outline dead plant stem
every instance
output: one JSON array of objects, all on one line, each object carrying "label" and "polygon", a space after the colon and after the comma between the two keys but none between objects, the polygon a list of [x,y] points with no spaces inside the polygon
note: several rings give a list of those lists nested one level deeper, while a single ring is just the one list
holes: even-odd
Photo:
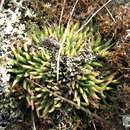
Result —
[{"label": "dead plant stem", "polygon": [[62,20],[62,19],[65,6],[66,2],[66,0],[64,0],[61,12],[59,22],[59,28]]},{"label": "dead plant stem", "polygon": [[59,79],[59,74],[60,60],[60,55],[63,48],[63,46],[67,36],[69,27],[70,27],[70,23],[73,13],[78,2],[78,0],[76,0],[75,4],[74,5],[70,14],[69,20],[68,21],[67,26],[64,33],[62,41],[60,44],[60,47],[57,58],[57,82]]},{"label": "dead plant stem", "polygon": [[103,5],[96,11],[94,12],[84,25],[80,26],[82,27],[75,33],[78,33],[83,30],[88,23],[92,20],[92,18],[96,16],[98,12],[102,10],[105,6],[109,4],[112,0],[107,1],[104,5]]}]

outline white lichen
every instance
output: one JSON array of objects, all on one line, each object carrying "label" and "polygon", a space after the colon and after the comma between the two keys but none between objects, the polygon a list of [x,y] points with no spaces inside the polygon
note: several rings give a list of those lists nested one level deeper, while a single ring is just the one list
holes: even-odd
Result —
[{"label": "white lichen", "polygon": [[[26,29],[25,24],[21,23],[20,19],[22,19],[22,10],[24,10],[26,16],[34,16],[33,13],[34,15],[33,11],[31,14],[31,11],[27,8],[26,8],[22,5],[24,1],[25,0],[10,0],[8,4],[9,8],[6,9],[2,8],[2,10],[0,12],[0,87],[2,88],[3,85],[5,91],[8,91],[9,83],[8,84],[9,79],[9,75],[7,73],[7,65],[10,64],[9,61],[10,48],[12,45],[13,44],[12,41],[17,40],[15,41],[20,40],[24,41],[28,44],[30,44],[31,40],[28,37],[25,31]],[[13,9],[11,8],[15,6],[15,9]]]}]

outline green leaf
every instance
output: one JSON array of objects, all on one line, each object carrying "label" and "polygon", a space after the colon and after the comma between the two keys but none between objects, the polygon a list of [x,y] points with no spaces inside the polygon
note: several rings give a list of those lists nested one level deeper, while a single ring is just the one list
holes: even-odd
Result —
[{"label": "green leaf", "polygon": [[85,101],[87,105],[89,105],[89,101],[87,96],[85,92],[82,94],[82,96]]},{"label": "green leaf", "polygon": [[14,87],[21,79],[22,75],[17,75],[14,81],[13,82],[12,87]]},{"label": "green leaf", "polygon": [[27,87],[27,81],[25,79],[23,82],[23,87],[26,91]]}]

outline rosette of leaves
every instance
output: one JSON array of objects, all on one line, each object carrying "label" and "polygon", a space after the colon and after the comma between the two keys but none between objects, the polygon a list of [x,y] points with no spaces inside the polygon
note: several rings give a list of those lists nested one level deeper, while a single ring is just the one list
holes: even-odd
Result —
[{"label": "rosette of leaves", "polygon": [[61,106],[63,102],[65,103],[69,103],[77,108],[86,108],[89,104],[94,103],[99,103],[100,99],[105,97],[104,92],[105,91],[110,89],[106,78],[102,76],[100,72],[95,70],[96,67],[101,67],[102,65],[95,60],[94,55],[89,44],[90,43],[86,43],[86,31],[81,32],[77,34],[75,33],[79,26],[78,24],[71,24],[67,34],[65,42],[60,57],[59,78],[57,81],[57,55],[59,51],[60,47],[60,43],[63,37],[65,29],[64,26],[56,27],[57,26],[47,27],[46,26],[42,32],[35,28],[35,32],[33,29],[32,37],[34,41],[34,44],[30,46],[16,47],[12,47],[12,67],[8,71],[11,75],[10,81],[12,85],[11,91],[18,93],[24,93],[23,97],[27,99],[28,103],[32,108],[36,110],[39,117],[44,116],[49,113],[55,110]]},{"label": "rosette of leaves", "polygon": [[[52,63],[51,62],[51,58],[49,54],[46,52],[45,54],[44,50],[40,50],[40,49],[37,50],[30,48],[28,50],[24,48],[16,48],[12,47],[12,64],[13,64],[12,68],[8,69],[8,71],[11,75],[12,76],[10,80],[12,81],[12,86],[11,90],[19,95],[19,98],[26,98],[28,102],[29,106],[31,106],[33,110],[35,106],[37,111],[38,111],[38,115],[40,114],[40,110],[43,109],[44,109],[44,113],[52,111],[59,103],[57,99],[47,91],[45,86],[47,85],[48,87],[52,85],[51,80],[53,81],[54,80],[54,76],[52,72],[53,72],[54,68],[54,64]],[[43,79],[43,88],[38,87],[32,82],[38,82],[36,83],[42,82]]]},{"label": "rosette of leaves", "polygon": [[[77,33],[80,27],[80,25],[79,23],[73,24],[75,23],[71,23],[70,27],[68,30],[65,42],[65,48],[63,49],[64,53],[64,54],[73,56],[78,54],[78,52],[82,50],[82,49],[87,47],[87,51],[91,51],[94,54],[98,55],[102,57],[107,57],[109,53],[109,51],[114,45],[114,43],[111,43],[111,39],[108,41],[103,40],[99,31],[99,27],[91,22],[89,26],[81,32]],[[64,34],[66,28],[63,25],[59,26],[55,25],[46,27],[43,27],[43,31],[41,31],[37,25],[33,25],[31,28],[31,36],[33,40],[34,44],[40,44],[44,43],[41,41],[45,38],[52,38],[60,43],[61,42],[63,38],[63,34]],[[55,44],[56,47],[56,45],[60,46],[57,44]],[[56,43],[58,42],[54,42],[52,43]],[[87,41],[87,46],[86,44]],[[50,46],[49,44],[48,46]]]}]

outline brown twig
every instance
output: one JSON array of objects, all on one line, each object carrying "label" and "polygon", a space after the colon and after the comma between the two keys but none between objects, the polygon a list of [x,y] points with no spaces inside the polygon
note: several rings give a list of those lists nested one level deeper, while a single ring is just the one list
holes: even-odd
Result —
[{"label": "brown twig", "polygon": [[82,110],[83,111],[89,115],[87,116],[89,116],[94,119],[98,120],[98,121],[103,123],[106,127],[109,127],[109,123],[104,119],[101,118],[101,117],[94,113],[91,113],[90,110],[85,108],[81,106],[78,106],[77,104],[70,100],[60,95],[55,92],[53,92],[50,90],[46,88],[35,82],[30,80],[30,79],[27,80],[32,83],[33,83],[37,86],[45,90],[54,96],[55,96],[59,98],[65,102],[66,102],[78,109]]},{"label": "brown twig", "polygon": [[35,82],[30,80],[30,79],[27,80],[32,83],[33,83],[37,86],[43,89],[53,95],[68,103],[73,106],[77,108],[78,109],[80,109],[86,112],[88,111],[83,107],[79,106],[75,103],[72,101],[68,99],[63,97],[63,96],[60,95],[55,92],[53,92],[50,90],[46,88]]},{"label": "brown twig", "polygon": [[34,115],[33,111],[31,110],[32,122],[33,126],[33,130],[36,130],[36,126],[35,122]]}]

